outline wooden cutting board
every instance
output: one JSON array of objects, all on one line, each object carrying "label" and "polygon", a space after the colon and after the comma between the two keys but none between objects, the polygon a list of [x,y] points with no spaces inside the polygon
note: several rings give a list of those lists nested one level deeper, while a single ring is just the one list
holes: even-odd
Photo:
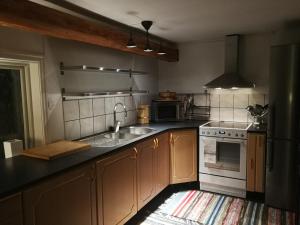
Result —
[{"label": "wooden cutting board", "polygon": [[90,145],[86,143],[73,141],[68,141],[62,140],[64,141],[59,141],[54,143],[38,147],[25,150],[22,154],[26,156],[42,159],[46,160],[50,160],[68,155],[79,151],[84,150],[90,149],[91,145]]}]

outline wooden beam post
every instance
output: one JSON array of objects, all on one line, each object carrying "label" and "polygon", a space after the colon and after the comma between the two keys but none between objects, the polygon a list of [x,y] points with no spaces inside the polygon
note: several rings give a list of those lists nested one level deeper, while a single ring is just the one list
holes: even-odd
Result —
[{"label": "wooden beam post", "polygon": [[[145,43],[145,37],[140,35],[133,38],[137,44],[137,48],[127,48],[126,46],[129,36],[129,32],[111,25],[109,24],[93,22],[65,13],[28,1],[8,0],[2,0],[0,3],[0,26],[2,26],[40,33],[41,34],[59,38],[78,41],[96,45],[113,49],[145,56],[149,56],[172,62],[178,61],[178,49],[173,47],[169,47],[169,45],[175,45],[171,42],[164,48],[167,54],[159,56],[155,51],[149,53],[143,51]],[[152,47],[154,50],[159,48],[159,44],[154,42],[150,42]]]}]

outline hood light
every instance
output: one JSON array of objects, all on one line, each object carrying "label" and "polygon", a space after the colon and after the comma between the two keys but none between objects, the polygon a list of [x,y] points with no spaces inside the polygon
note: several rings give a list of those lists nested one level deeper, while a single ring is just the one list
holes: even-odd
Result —
[{"label": "hood light", "polygon": [[218,90],[221,90],[223,88],[220,87],[218,87],[214,89]]},{"label": "hood light", "polygon": [[235,90],[240,89],[237,87],[233,87],[230,89]]}]

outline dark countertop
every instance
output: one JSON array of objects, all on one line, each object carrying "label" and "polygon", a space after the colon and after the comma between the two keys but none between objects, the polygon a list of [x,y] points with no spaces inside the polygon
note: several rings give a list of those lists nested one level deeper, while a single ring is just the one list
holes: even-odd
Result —
[{"label": "dark countertop", "polygon": [[172,129],[193,128],[197,128],[207,121],[184,121],[182,122],[154,123],[145,126],[156,129],[156,131],[127,143],[113,147],[103,148],[94,148],[69,155],[64,157],[49,161],[22,156],[18,156],[8,159],[4,159],[0,160],[0,198],[1,198],[25,189],[31,185],[64,171],[93,160],[98,159],[104,156],[131,145],[136,142],[146,138]]},{"label": "dark countertop", "polygon": [[255,126],[252,124],[247,131],[251,133],[267,133],[267,124],[263,124],[258,126]]}]

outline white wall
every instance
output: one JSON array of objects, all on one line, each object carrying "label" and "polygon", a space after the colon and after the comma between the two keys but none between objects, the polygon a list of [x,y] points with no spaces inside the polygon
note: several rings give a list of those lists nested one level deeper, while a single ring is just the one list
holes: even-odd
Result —
[{"label": "white wall", "polygon": [[[159,62],[159,90],[170,90],[180,92],[194,92],[196,93],[204,91],[203,86],[208,82],[221,75],[224,71],[224,56],[225,44],[224,40],[216,40],[218,41],[198,42],[184,43],[179,45],[180,61],[175,63]],[[257,87],[256,91],[263,92],[267,92],[268,86],[269,58],[272,33],[266,33],[266,34],[252,35],[246,35],[241,37],[240,44],[240,73],[247,79],[256,83]]]},{"label": "white wall", "polygon": [[135,77],[133,81],[135,88],[141,90],[148,90],[152,93],[156,93],[158,89],[157,79],[158,69],[158,64],[156,59],[129,54],[82,43],[52,38],[28,32],[0,27],[0,57],[5,55],[8,51],[11,55],[15,55],[23,54],[23,58],[30,55],[34,55],[42,57],[44,62],[43,71],[45,79],[47,114],[46,128],[47,132],[47,142],[51,142],[64,138],[64,130],[63,113],[61,91],[63,87],[70,91],[86,91],[97,90],[102,91],[107,90],[128,89],[131,83],[128,77],[117,77],[113,75],[105,76],[87,73],[71,73],[61,76],[59,70],[59,62],[63,61],[64,63],[69,65],[84,64],[108,67],[132,68],[148,72],[149,75],[145,76]]},{"label": "white wall", "polygon": [[173,63],[159,61],[159,91],[170,90],[182,93],[186,93],[195,92],[195,93],[202,92],[204,84],[221,74],[222,74],[224,66],[224,41],[214,41],[210,42],[194,42],[182,44],[179,45],[179,62],[171,62]]}]

